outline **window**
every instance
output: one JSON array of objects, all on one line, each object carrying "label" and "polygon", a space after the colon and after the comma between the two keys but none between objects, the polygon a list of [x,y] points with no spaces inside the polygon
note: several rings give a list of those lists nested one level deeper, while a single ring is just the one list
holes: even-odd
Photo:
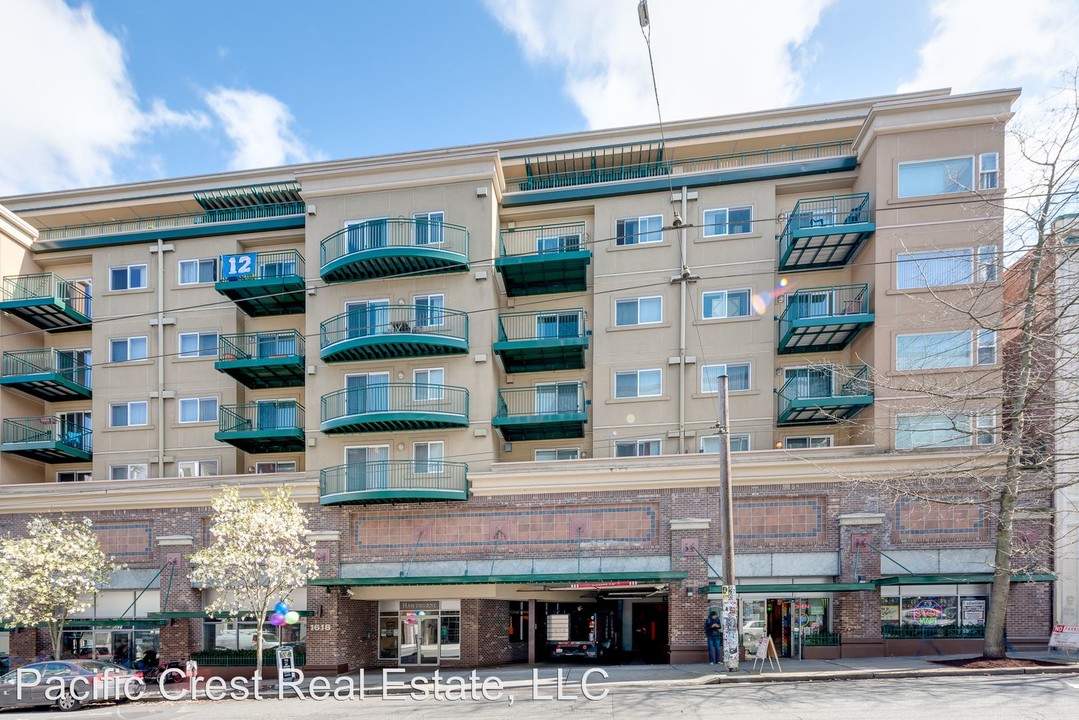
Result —
[{"label": "window", "polygon": [[218,399],[214,397],[204,397],[202,398],[180,398],[179,403],[179,423],[217,422],[218,413]]},{"label": "window", "polygon": [[746,317],[750,315],[750,292],[747,288],[743,290],[717,291],[704,292],[702,298],[702,315],[704,319]]},{"label": "window", "polygon": [[972,333],[967,331],[898,335],[896,339],[896,370],[915,370],[966,367],[972,366]]},{"label": "window", "polygon": [[896,449],[970,446],[971,442],[971,417],[966,414],[949,415],[942,413],[928,413],[916,415],[899,415],[896,420]]},{"label": "window", "polygon": [[980,246],[977,250],[977,268],[976,277],[979,282],[995,282],[998,277],[998,263],[999,253],[996,246]]},{"label": "window", "polygon": [[977,445],[982,446],[993,445],[997,443],[996,420],[996,413],[991,411],[981,412],[976,414],[976,425],[975,441]]},{"label": "window", "polygon": [[195,461],[182,461],[177,463],[178,471],[178,477],[208,477],[218,475],[218,462],[215,460],[197,460]]},{"label": "window", "polygon": [[414,214],[415,224],[415,245],[424,245],[441,244],[444,239],[444,212],[440,211],[418,213]]},{"label": "window", "polygon": [[110,427],[121,427],[144,426],[148,424],[147,411],[147,401],[133,401],[124,403],[114,403],[110,404]]},{"label": "window", "polygon": [[218,350],[218,332],[213,332],[179,333],[179,358],[207,357],[216,357]]},{"label": "window", "polygon": [[727,364],[703,365],[701,371],[701,393],[718,393],[719,385],[718,377],[726,375],[728,379],[728,388],[731,392],[749,390],[751,386],[751,363],[729,363]]},{"label": "window", "polygon": [[414,296],[415,314],[415,323],[417,327],[440,327],[445,323],[444,306],[444,295],[440,294]]},{"label": "window", "polygon": [[969,192],[973,190],[974,161],[973,156],[926,161],[900,163],[898,169],[898,197],[903,198],[954,193]]},{"label": "window", "polygon": [[271,462],[260,462],[256,463],[256,474],[266,474],[292,472],[296,472],[297,463],[294,461],[275,461]]},{"label": "window", "polygon": [[414,400],[419,401],[435,401],[442,400],[444,396],[444,368],[414,370]]},{"label": "window", "polygon": [[545,235],[536,238],[536,254],[542,254],[568,252],[575,252],[581,249],[581,233],[566,233],[557,235]]},{"label": "window", "polygon": [[179,285],[210,283],[217,281],[217,258],[186,260],[179,261]]},{"label": "window", "polygon": [[661,441],[657,439],[650,440],[620,441],[615,442],[615,457],[621,457],[655,456],[661,454]]},{"label": "window", "polygon": [[996,363],[997,353],[996,335],[995,331],[982,329],[977,332],[977,365],[991,365]]},{"label": "window", "polygon": [[444,443],[440,441],[414,443],[413,449],[414,469],[417,474],[431,474],[443,472]]},{"label": "window", "polygon": [[615,325],[621,327],[654,324],[662,322],[662,296],[650,296],[637,298],[617,300],[615,304]]},{"label": "window", "polygon": [[561,448],[559,449],[539,449],[535,450],[535,460],[542,462],[548,461],[575,460],[579,459],[579,448]]},{"label": "window", "polygon": [[110,268],[110,291],[121,291],[137,289],[145,289],[147,286],[147,264],[141,264]]},{"label": "window", "polygon": [[615,398],[659,397],[662,393],[662,378],[660,369],[648,369],[644,370],[621,372],[615,373]]},{"label": "window", "polygon": [[704,211],[704,237],[713,237],[748,233],[752,231],[752,208],[748,206],[735,207],[710,210]]},{"label": "window", "polygon": [[984,153],[979,156],[979,190],[996,190],[999,186],[999,153]]},{"label": "window", "polygon": [[795,436],[784,438],[783,445],[784,449],[792,450],[797,449],[826,448],[832,447],[833,441],[832,436]]},{"label": "window", "polygon": [[110,362],[125,362],[129,361],[142,360],[147,358],[147,338],[143,336],[141,337],[119,338],[110,340],[110,349],[109,358]]},{"label": "window", "polygon": [[57,472],[56,479],[57,482],[80,482],[92,480],[92,473],[88,470],[82,470],[80,471],[67,471]]},{"label": "window", "polygon": [[973,282],[995,282],[998,276],[998,249],[994,246],[982,246],[975,249],[969,248],[898,254],[897,259],[897,289],[907,289],[969,284]]},{"label": "window", "polygon": [[616,246],[624,246],[653,243],[658,243],[662,241],[662,231],[663,215],[653,215],[620,220],[616,221]]},{"label": "window", "polygon": [[109,480],[142,480],[148,478],[148,465],[144,463],[139,463],[135,464],[130,464],[112,465],[109,469]]},{"label": "window", "polygon": [[528,609],[529,601],[510,601],[511,620],[509,628],[509,640],[512,643],[525,642],[529,641],[530,625]]},{"label": "window", "polygon": [[[746,434],[730,434],[730,446],[731,452],[748,452],[750,449],[750,436],[747,432]],[[720,435],[705,436],[701,438],[701,453],[715,454],[719,453],[722,444]]]}]

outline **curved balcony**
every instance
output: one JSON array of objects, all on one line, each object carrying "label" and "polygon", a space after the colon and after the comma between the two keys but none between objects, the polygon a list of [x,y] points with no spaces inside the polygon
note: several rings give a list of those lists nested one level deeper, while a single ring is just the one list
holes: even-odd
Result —
[{"label": "curved balcony", "polygon": [[465,227],[419,218],[382,218],[349,225],[325,238],[320,245],[320,276],[328,283],[359,281],[405,275],[425,275],[469,270],[469,233]]},{"label": "curved balcony", "polygon": [[327,505],[427,501],[466,501],[468,497],[467,464],[440,460],[434,461],[396,461],[385,460],[346,464],[325,469],[320,472],[320,504]]},{"label": "curved balcony", "polygon": [[0,289],[0,309],[9,313],[37,327],[50,332],[89,330],[91,323],[91,294],[89,284],[65,280],[52,273],[34,274],[4,277]]},{"label": "curved balcony", "polygon": [[351,310],[320,323],[320,357],[326,363],[422,357],[468,353],[468,315],[463,312],[428,306],[412,305],[369,305],[364,308]]},{"label": "curved balcony", "polygon": [[230,444],[249,453],[299,452],[304,450],[304,407],[293,400],[278,401],[264,401],[221,406],[219,414],[219,429],[214,436],[216,440]]},{"label": "curved balcony", "polygon": [[15,388],[40,399],[55,402],[90,398],[92,394],[91,387],[91,367],[76,357],[75,351],[49,348],[3,352],[0,367],[0,386]]},{"label": "curved balcony", "polygon": [[500,232],[498,257],[495,262],[496,269],[502,276],[507,295],[512,297],[569,292],[584,292],[587,287],[587,268],[591,260],[591,252],[588,248],[584,223],[567,224],[507,229]]},{"label": "curved balcony", "polygon": [[303,313],[305,309],[305,268],[303,256],[296,250],[275,251],[226,255],[220,256],[221,280],[215,284],[216,291],[232,300],[247,316],[258,317]]},{"label": "curved balcony", "polygon": [[361,387],[347,388],[324,395],[321,400],[321,431],[328,434],[401,431],[467,427],[469,423],[469,393],[467,388],[423,383],[379,383]]},{"label": "curved balcony", "polygon": [[57,416],[4,418],[0,432],[0,451],[48,463],[90,462],[92,458],[92,433],[90,429]]}]

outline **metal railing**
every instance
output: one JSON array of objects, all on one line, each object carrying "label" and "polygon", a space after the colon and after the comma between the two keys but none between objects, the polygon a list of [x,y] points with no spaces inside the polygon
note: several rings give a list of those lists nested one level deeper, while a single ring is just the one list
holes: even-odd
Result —
[{"label": "metal railing", "polygon": [[496,417],[532,416],[566,414],[577,414],[585,412],[584,384],[580,382],[540,384],[532,387],[514,388],[499,388]]},{"label": "metal railing", "polygon": [[344,340],[385,335],[404,334],[438,337],[448,337],[468,341],[468,314],[460,311],[424,305],[391,305],[387,304],[352,310],[333,317],[320,323],[320,345],[322,349]]},{"label": "metal railing", "polygon": [[[190,659],[204,667],[256,667],[257,650],[230,650],[198,651],[190,653]],[[276,660],[276,648],[264,648],[263,653],[263,667],[274,667]],[[305,649],[293,647],[293,657],[295,666],[300,667],[306,664],[306,653]]]},{"label": "metal railing", "polygon": [[623,164],[604,167],[536,174],[516,181],[518,190],[524,191],[565,187],[606,182],[731,169],[847,156],[853,154],[851,140],[838,141],[729,153],[672,160],[668,159],[641,163]]},{"label": "metal railing", "polygon": [[842,643],[841,638],[841,634],[837,632],[816,632],[808,633],[803,630],[800,638],[802,647],[823,647],[827,646],[831,647],[840,646]]},{"label": "metal railing", "polygon": [[785,335],[794,321],[805,319],[821,318],[823,319],[866,314],[870,312],[869,305],[870,295],[867,284],[848,285],[803,289],[786,296],[786,306],[780,318],[780,329],[781,337]]},{"label": "metal railing", "polygon": [[218,346],[218,360],[239,360],[262,359],[278,357],[303,357],[305,353],[305,339],[297,330],[270,331],[251,333],[220,335]]},{"label": "metal railing", "polygon": [[[305,264],[303,256],[296,250],[279,250],[255,253],[255,260],[248,267],[243,255],[222,255],[221,260],[221,274],[225,282],[249,280],[282,279],[290,279],[297,278],[301,280],[305,277]],[[235,268],[227,267],[226,259],[237,264]]]},{"label": "metal railing", "polygon": [[0,287],[0,301],[13,301],[37,299],[55,299],[69,309],[89,318],[91,305],[91,294],[70,281],[61,278],[52,272],[12,276],[5,276]]},{"label": "metal railing", "polygon": [[499,247],[500,257],[538,255],[553,255],[566,252],[573,252],[588,248],[586,231],[584,223],[560,224],[506,229],[500,230]]},{"label": "metal railing", "polygon": [[810,366],[802,373],[789,378],[779,390],[779,410],[780,416],[792,406],[795,401],[814,400],[839,400],[850,397],[863,397],[872,393],[869,366],[864,364],[846,365],[827,365]]},{"label": "metal railing", "polygon": [[49,348],[15,351],[4,351],[0,363],[0,376],[7,377],[49,373],[56,374],[69,381],[87,388],[91,388],[91,366],[74,357],[70,352]]},{"label": "metal railing", "polygon": [[324,469],[320,473],[320,496],[370,491],[403,490],[422,490],[467,492],[467,464],[442,460],[419,461],[415,460],[382,460],[346,464]]},{"label": "metal railing", "polygon": [[323,267],[336,260],[346,256],[384,248],[427,248],[459,254],[468,258],[469,232],[462,226],[419,218],[387,218],[367,221],[347,226],[323,239],[320,244],[320,260]]},{"label": "metal railing", "polygon": [[882,625],[882,637],[888,639],[945,639],[950,638],[959,639],[966,638],[977,639],[984,638],[984,625],[956,625]]},{"label": "metal railing", "polygon": [[379,413],[437,413],[457,415],[467,421],[469,410],[469,390],[463,387],[422,383],[376,383],[361,387],[346,388],[323,395],[321,399],[321,421],[326,422],[345,417]]},{"label": "metal railing", "polygon": [[303,216],[306,210],[305,202],[290,202],[185,213],[71,225],[43,229],[39,231],[39,240],[58,240],[146,231],[184,228],[204,224],[224,223],[298,215]]},{"label": "metal railing", "polygon": [[584,309],[571,309],[567,310],[557,310],[499,314],[498,337],[499,341],[519,341],[553,339],[580,339],[585,337],[584,316]]},{"label": "metal railing", "polygon": [[56,442],[79,451],[90,452],[92,448],[92,430],[58,416],[43,416],[41,417],[27,417],[4,419],[0,433],[0,441],[4,444],[46,443]]},{"label": "metal railing", "polygon": [[251,431],[304,430],[304,407],[292,399],[282,401],[267,401],[222,405],[219,414],[219,432],[246,432]]},{"label": "metal railing", "polygon": [[785,257],[790,246],[795,232],[804,229],[820,229],[822,233],[835,232],[837,227],[870,222],[870,195],[866,192],[861,193],[809,198],[799,200],[787,218],[781,237],[780,257]]}]

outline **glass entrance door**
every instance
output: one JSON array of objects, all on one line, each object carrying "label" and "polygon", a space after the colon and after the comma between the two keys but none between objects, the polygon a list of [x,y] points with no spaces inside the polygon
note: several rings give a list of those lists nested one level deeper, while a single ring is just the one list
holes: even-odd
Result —
[{"label": "glass entrance door", "polygon": [[439,660],[440,638],[440,617],[425,616],[420,618],[419,625],[419,665],[437,665]]}]

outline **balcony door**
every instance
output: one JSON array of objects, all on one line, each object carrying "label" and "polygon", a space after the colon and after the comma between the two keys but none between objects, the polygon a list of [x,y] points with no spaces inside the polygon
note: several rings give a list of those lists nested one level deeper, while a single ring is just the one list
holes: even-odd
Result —
[{"label": "balcony door", "polygon": [[389,332],[389,304],[388,299],[346,303],[348,335],[349,338],[362,337]]},{"label": "balcony door", "polygon": [[352,253],[385,247],[387,243],[387,221],[385,217],[347,225],[347,252]]},{"label": "balcony door", "polygon": [[575,383],[553,383],[536,385],[535,414],[574,413],[579,412],[579,385]]},{"label": "balcony door", "polygon": [[345,452],[346,474],[346,492],[357,492],[367,490],[386,489],[388,482],[388,446],[364,446],[346,448]]},{"label": "balcony door", "polygon": [[296,409],[296,402],[291,400],[275,400],[271,401],[257,401],[258,417],[258,430],[280,430],[294,428],[297,422]]},{"label": "balcony door", "polygon": [[77,349],[73,350],[56,350],[57,372],[65,376],[70,380],[85,387],[91,387],[91,351],[87,349]]},{"label": "balcony door", "polygon": [[833,372],[830,368],[811,367],[785,368],[785,382],[789,384],[790,397],[801,399],[832,397],[833,388]]},{"label": "balcony door", "polygon": [[802,291],[795,294],[792,301],[795,305],[795,318],[803,318],[826,317],[832,314],[831,309],[831,291],[826,289],[821,291]]},{"label": "balcony door", "polygon": [[257,335],[257,352],[259,358],[266,358],[296,355],[296,337],[293,332],[287,333],[261,333]]},{"label": "balcony door", "polygon": [[369,373],[365,374],[350,375],[346,377],[347,401],[346,411],[348,415],[354,415],[378,412],[384,412],[388,410],[388,391],[389,373]]},{"label": "balcony door", "polygon": [[58,414],[59,421],[57,427],[57,440],[69,446],[85,451],[90,451],[92,438],[91,432],[91,411],[71,411]]},{"label": "balcony door", "polygon": [[569,312],[565,313],[544,313],[537,316],[536,321],[536,338],[541,339],[562,339],[579,337],[580,333],[579,324],[580,314],[576,312]]}]

